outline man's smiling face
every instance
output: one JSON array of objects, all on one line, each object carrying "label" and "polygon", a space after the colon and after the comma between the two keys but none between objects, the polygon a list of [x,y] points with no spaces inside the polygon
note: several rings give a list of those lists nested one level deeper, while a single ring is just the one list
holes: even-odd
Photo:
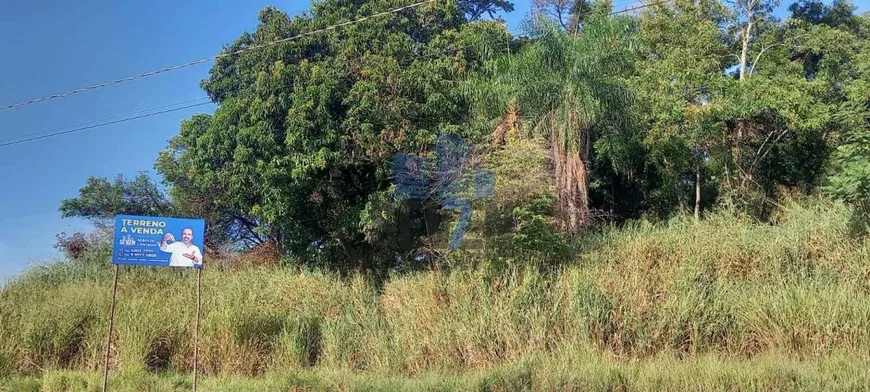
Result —
[{"label": "man's smiling face", "polygon": [[193,233],[191,229],[184,229],[182,233],[182,242],[186,245],[190,246],[193,237]]}]

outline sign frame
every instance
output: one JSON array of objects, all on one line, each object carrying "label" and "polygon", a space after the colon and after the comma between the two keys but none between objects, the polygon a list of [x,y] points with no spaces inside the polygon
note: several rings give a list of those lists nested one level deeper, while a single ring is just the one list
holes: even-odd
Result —
[{"label": "sign frame", "polygon": [[[133,215],[116,215],[113,236],[112,263],[114,267],[114,273],[111,304],[106,345],[102,391],[108,391],[108,377],[120,267],[122,265],[186,268],[196,269],[196,314],[194,338],[193,391],[197,391],[198,371],[198,350],[201,309],[201,285],[202,271],[205,264],[205,237],[206,221],[202,219],[139,216]],[[176,240],[174,231],[180,235],[180,241]]]},{"label": "sign frame", "polygon": [[[204,257],[205,221],[201,219],[194,219],[167,217],[157,217],[126,215],[116,215],[115,220],[112,259],[112,264],[129,265],[137,265],[161,267],[185,267],[202,268]],[[188,254],[195,254],[198,260],[188,260]],[[187,245],[184,239],[188,234],[192,237]]]}]

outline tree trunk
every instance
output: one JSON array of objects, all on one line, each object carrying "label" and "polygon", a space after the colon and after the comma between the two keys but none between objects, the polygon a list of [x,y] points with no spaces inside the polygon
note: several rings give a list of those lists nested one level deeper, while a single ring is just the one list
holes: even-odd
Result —
[{"label": "tree trunk", "polygon": [[501,124],[493,132],[491,145],[494,151],[500,148],[505,144],[505,140],[509,135],[509,134],[515,131],[515,127],[518,119],[518,112],[515,106],[511,105],[506,111]]},{"label": "tree trunk", "polygon": [[[741,117],[733,120],[728,121],[728,134],[731,140],[729,140],[731,156],[731,162],[734,166],[729,169],[735,172],[738,180],[742,179],[742,144],[744,137],[744,133],[745,121]],[[729,174],[727,171],[725,175]]]},{"label": "tree trunk", "polygon": [[[575,151],[567,147],[555,136],[552,141],[555,177],[557,188],[557,208],[560,212],[563,229],[567,232],[572,234],[577,232],[588,223],[589,217],[588,182],[588,165],[585,159],[589,151],[583,145]],[[588,132],[585,129],[579,139],[585,144]]]},{"label": "tree trunk", "polygon": [[742,34],[741,43],[741,50],[739,70],[739,80],[744,80],[746,76],[747,57],[748,55],[750,39],[754,23],[753,20],[753,12],[757,1],[753,0],[749,0],[744,8],[747,15],[747,22]]},{"label": "tree trunk", "polygon": [[739,80],[745,80],[746,70],[747,57],[749,45],[749,35],[752,27],[752,23],[750,19],[743,33],[742,42],[742,46],[740,58],[739,75]]}]

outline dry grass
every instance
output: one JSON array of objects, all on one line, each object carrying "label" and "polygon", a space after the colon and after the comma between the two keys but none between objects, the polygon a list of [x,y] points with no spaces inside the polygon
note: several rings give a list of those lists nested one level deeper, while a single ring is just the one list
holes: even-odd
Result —
[{"label": "dry grass", "polygon": [[[840,205],[812,204],[808,208],[795,205],[773,226],[721,214],[696,224],[685,218],[660,225],[638,224],[606,231],[586,240],[573,264],[547,267],[515,266],[495,275],[484,269],[423,272],[395,277],[379,288],[358,277],[343,279],[329,273],[262,267],[206,270],[203,275],[203,315],[200,352],[202,373],[209,378],[260,376],[280,389],[295,383],[271,375],[287,372],[315,380],[312,391],[328,385],[376,385],[400,391],[436,373],[460,389],[509,374],[510,385],[527,385],[529,390],[581,390],[636,385],[624,390],[679,390],[705,387],[771,385],[780,390],[810,390],[827,382],[846,387],[849,376],[867,381],[867,374],[835,357],[863,361],[870,348],[870,259],[867,246],[847,236],[847,212]],[[45,375],[89,374],[101,367],[111,278],[108,266],[97,263],[60,264],[33,271],[7,285],[0,294],[0,376],[38,372]],[[113,367],[120,374],[150,375],[191,371],[195,279],[192,271],[123,268],[119,295]]]}]

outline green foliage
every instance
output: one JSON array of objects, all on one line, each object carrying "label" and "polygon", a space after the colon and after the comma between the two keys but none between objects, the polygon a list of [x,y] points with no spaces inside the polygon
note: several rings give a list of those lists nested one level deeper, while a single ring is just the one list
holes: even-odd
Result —
[{"label": "green foliage", "polygon": [[857,134],[850,138],[847,143],[838,148],[834,157],[835,171],[830,177],[830,183],[826,190],[834,197],[843,200],[854,208],[853,222],[857,224],[860,231],[865,233],[870,232],[870,135],[864,134]]},{"label": "green foliage", "polygon": [[[208,219],[211,243],[231,246],[278,245],[287,267],[206,270],[200,356],[204,390],[693,390],[854,390],[866,385],[866,353],[870,347],[866,243],[851,238],[849,221],[870,228],[870,17],[855,15],[851,3],[803,0],[789,8],[793,16],[781,22],[769,15],[774,1],[737,1],[733,10],[716,1],[653,4],[639,16],[608,16],[610,2],[539,1],[538,6],[569,12],[562,21],[532,20],[527,38],[511,38],[499,23],[478,20],[492,11],[513,7],[506,1],[476,0],[432,4],[281,44],[218,59],[201,86],[219,106],[214,114],[190,117],[154,164],[168,186],[168,196],[144,174],[131,181],[90,178],[77,198],[63,201],[61,213],[106,225],[116,213],[198,216]],[[96,390],[106,327],[109,247],[98,243],[70,262],[38,267],[3,287],[0,297],[0,390]],[[121,390],[186,390],[192,361],[190,273],[125,267],[114,342],[113,386]],[[392,196],[390,158],[397,152],[425,155],[439,133],[474,143],[475,165],[494,173],[494,199],[476,202],[468,237],[484,248],[450,253],[434,272],[414,268],[421,254],[439,254],[439,240],[453,223],[435,201],[396,201]],[[400,3],[392,0],[325,0],[294,19],[271,7],[261,11],[257,28],[222,50],[226,53],[383,11]],[[661,221],[628,221],[591,230],[598,213],[616,221],[644,215]],[[801,198],[821,186],[843,203]],[[694,221],[681,213],[695,204],[705,217]],[[325,272],[301,270],[298,264],[321,267]],[[19,375],[41,371],[38,382]],[[579,226],[588,229],[578,237],[567,236]]]},{"label": "green foliage", "polygon": [[[843,130],[841,137],[842,143],[833,154],[831,172],[827,189],[830,195],[847,203],[854,209],[851,221],[858,232],[866,234],[870,228],[870,200],[867,195],[870,187],[870,112],[870,50],[866,44],[870,39],[870,29],[854,27],[855,34],[846,36],[853,42],[844,44],[856,50],[844,58],[837,58],[843,62],[838,66],[844,79],[848,78],[849,83],[840,90],[842,95],[836,119]],[[852,18],[851,26],[869,25],[867,18]],[[842,18],[842,13],[838,16],[831,16],[835,11],[830,9],[823,18]],[[844,8],[841,2],[837,2],[834,8]]]},{"label": "green foliage", "polygon": [[487,155],[484,167],[493,173],[495,183],[493,200],[486,202],[485,214],[477,216],[472,226],[483,228],[482,235],[494,243],[488,247],[495,249],[489,253],[495,257],[517,251],[531,251],[543,255],[560,256],[566,249],[567,241],[555,227],[553,208],[554,189],[547,165],[547,156],[542,144],[542,138],[524,138],[511,131],[506,138],[506,143],[502,148]]},{"label": "green foliage", "polygon": [[553,177],[556,192],[555,199],[556,215],[563,230],[573,234],[591,223],[589,189],[597,170],[592,163],[607,158],[617,172],[630,157],[619,154],[632,151],[629,146],[635,141],[631,111],[633,95],[623,79],[633,70],[636,35],[632,34],[634,22],[631,18],[610,18],[600,10],[584,17],[582,29],[572,32],[563,30],[554,22],[539,17],[530,24],[530,32],[534,40],[516,54],[497,57],[487,63],[485,76],[467,84],[468,95],[473,99],[482,122],[492,122],[494,117],[504,124],[500,128],[519,125],[521,134],[545,138],[552,149]]},{"label": "green foliage", "polygon": [[[285,252],[300,260],[339,267],[378,271],[390,265],[392,260],[414,248],[416,244],[381,239],[394,223],[383,221],[401,206],[386,200],[391,175],[389,158],[396,152],[421,151],[439,134],[467,137],[476,135],[466,127],[467,105],[455,86],[457,81],[475,70],[492,42],[504,42],[507,38],[504,28],[491,22],[466,23],[465,14],[509,7],[507,2],[434,3],[413,10],[381,17],[354,26],[296,40],[274,47],[219,59],[202,86],[220,106],[212,116],[198,116],[187,122],[157,164],[178,197],[208,194],[215,209],[237,211],[257,222],[257,230],[282,246]],[[257,31],[241,36],[227,51],[266,42],[389,9],[395,1],[357,1],[353,7],[345,7],[341,1],[317,2],[307,16],[292,19],[272,7],[261,12]],[[397,229],[420,235],[422,225],[411,222]]]},{"label": "green foliage", "polygon": [[[767,217],[784,187],[807,193],[821,184],[830,153],[860,116],[855,115],[865,98],[848,94],[849,87],[860,83],[860,56],[867,39],[860,27],[863,18],[855,16],[847,2],[837,2],[835,11],[806,2],[792,6],[794,18],[780,22],[769,16],[771,2],[735,2],[735,13],[731,14],[717,2],[699,4],[682,2],[654,7],[641,18],[640,31],[645,55],[634,83],[640,94],[649,128],[646,139],[649,157],[656,167],[645,173],[651,209],[665,215],[694,198],[698,206],[708,210],[717,201],[727,200],[759,217]],[[722,23],[728,23],[740,42],[731,42]]]},{"label": "green foliage", "polygon": [[[762,219],[771,219],[776,207],[788,193],[812,193],[831,177],[832,187],[858,191],[862,178],[855,134],[870,129],[870,19],[844,0],[829,5],[813,0],[802,0],[790,7],[791,17],[779,21],[770,14],[777,1],[697,2],[681,1],[650,5],[639,16],[611,15],[612,2],[537,0],[537,14],[526,21],[526,37],[511,37],[500,23],[481,19],[513,5],[503,0],[463,0],[429,4],[276,45],[219,58],[200,85],[219,106],[213,114],[190,117],[154,163],[167,186],[168,195],[143,174],[132,181],[91,178],[76,198],[62,202],[63,216],[80,216],[105,226],[116,213],[194,216],[207,219],[209,247],[220,250],[243,250],[266,244],[291,264],[364,271],[382,278],[391,270],[414,270],[420,259],[442,254],[445,235],[457,222],[453,215],[440,213],[439,200],[397,201],[393,198],[391,157],[397,153],[431,156],[431,143],[437,135],[455,136],[473,144],[476,158],[495,174],[499,194],[494,202],[476,202],[468,246],[501,243],[499,247],[540,252],[552,241],[551,251],[601,223],[640,218],[666,219],[694,208],[699,217],[727,204]],[[221,50],[227,53],[391,9],[401,3],[394,0],[329,0],[315,3],[305,15],[291,17],[272,7],[261,10],[258,27]],[[553,201],[550,210],[537,206],[545,199]],[[528,145],[509,145],[525,138]]]},{"label": "green foliage", "polygon": [[98,225],[105,226],[113,224],[115,215],[120,214],[164,216],[173,213],[173,205],[167,197],[153,180],[145,173],[140,173],[133,181],[127,181],[119,174],[112,183],[106,178],[89,177],[86,185],[80,189],[78,198],[68,199],[62,201],[60,208],[63,217],[78,217],[87,219]]},{"label": "green foliage", "polygon": [[819,0],[799,0],[790,5],[788,8],[793,18],[802,20],[815,25],[824,24],[833,27],[838,27],[845,24],[852,25],[856,22],[854,14],[856,8],[849,0],[834,0],[830,6]]},{"label": "green foliage", "polygon": [[[636,67],[639,71],[632,81],[638,92],[645,120],[649,125],[644,142],[648,152],[648,158],[656,170],[650,172],[650,209],[658,215],[666,215],[694,201],[694,189],[697,184],[696,174],[700,175],[701,184],[709,184],[715,175],[713,159],[725,133],[724,124],[718,116],[722,90],[727,82],[723,72],[727,50],[724,33],[718,26],[725,11],[717,4],[676,2],[673,6],[658,7],[640,20],[640,35],[643,41],[641,63]],[[711,187],[703,185],[702,197],[711,193]]]},{"label": "green foliage", "polygon": [[553,229],[551,218],[553,200],[549,198],[540,198],[531,200],[523,205],[515,207],[512,212],[512,217],[515,224],[508,243],[522,249],[546,252],[555,255],[560,255],[565,251],[566,243],[564,236]]}]

